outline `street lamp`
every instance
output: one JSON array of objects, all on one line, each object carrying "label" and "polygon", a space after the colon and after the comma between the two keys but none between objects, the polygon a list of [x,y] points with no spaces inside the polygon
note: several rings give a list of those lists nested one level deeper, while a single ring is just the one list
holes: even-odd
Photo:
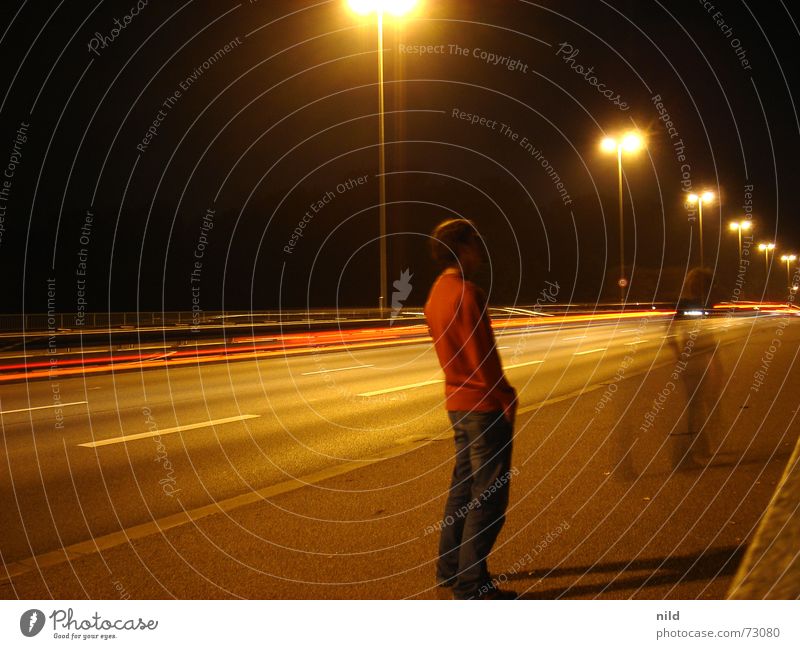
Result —
[{"label": "street lamp", "polygon": [[782,255],[780,259],[786,263],[787,279],[787,285],[791,293],[793,286],[792,285],[790,271],[790,263],[795,261],[798,258],[793,254],[788,255]]},{"label": "street lamp", "polygon": [[600,145],[602,150],[607,153],[617,153],[619,204],[619,240],[620,262],[620,277],[618,283],[620,290],[620,302],[625,303],[625,288],[628,284],[625,276],[624,259],[623,195],[623,185],[622,156],[623,152],[633,154],[645,147],[642,136],[636,131],[626,132],[622,137],[604,137]]},{"label": "street lamp", "polygon": [[379,15],[387,13],[399,17],[404,15],[411,11],[417,3],[417,0],[347,0],[351,10],[360,15],[367,15],[374,12]]},{"label": "street lamp", "polygon": [[698,206],[699,222],[699,236],[700,258],[700,268],[704,267],[703,229],[702,210],[703,204],[709,204],[714,200],[715,196],[713,192],[709,191],[703,191],[700,195],[692,193],[688,195],[687,202],[692,205],[697,204]]},{"label": "street lamp", "polygon": [[377,14],[378,53],[379,130],[379,222],[380,274],[379,307],[381,317],[385,315],[387,308],[388,283],[387,274],[386,214],[385,201],[386,192],[385,181],[385,138],[383,40],[383,22],[384,14],[389,14],[398,18],[410,12],[417,5],[417,0],[348,0],[350,9],[360,15],[367,15],[373,13]]},{"label": "street lamp", "polygon": [[764,252],[765,256],[765,269],[767,276],[769,272],[769,253],[775,249],[775,243],[760,243],[758,246],[759,251]]},{"label": "street lamp", "polygon": [[742,256],[742,232],[750,230],[752,227],[752,221],[746,219],[741,221],[734,221],[729,223],[729,227],[731,231],[736,231],[738,234],[738,247],[739,259],[741,262]]}]

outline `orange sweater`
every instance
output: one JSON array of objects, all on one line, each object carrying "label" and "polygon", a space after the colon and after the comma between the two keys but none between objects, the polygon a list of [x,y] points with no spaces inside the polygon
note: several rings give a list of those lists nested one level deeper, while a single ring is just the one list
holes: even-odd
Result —
[{"label": "orange sweater", "polygon": [[458,274],[445,272],[438,277],[431,289],[424,311],[428,326],[440,364],[445,374],[446,410],[471,411],[485,411],[502,410],[508,412],[515,400],[515,391],[505,377],[497,351],[494,336],[488,315],[485,295],[481,289]]}]

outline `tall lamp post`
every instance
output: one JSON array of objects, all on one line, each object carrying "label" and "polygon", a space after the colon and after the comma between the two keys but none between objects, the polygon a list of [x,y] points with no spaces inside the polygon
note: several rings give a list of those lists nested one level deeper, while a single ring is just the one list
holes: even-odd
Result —
[{"label": "tall lamp post", "polygon": [[788,255],[782,255],[780,259],[786,264],[787,280],[787,286],[791,294],[793,287],[791,280],[790,267],[790,263],[795,261],[798,258],[793,254]]},{"label": "tall lamp post", "polygon": [[619,236],[620,274],[618,282],[620,290],[620,301],[623,305],[625,301],[626,288],[628,281],[625,275],[624,232],[623,207],[623,175],[622,164],[623,152],[633,154],[644,148],[644,141],[639,133],[633,131],[624,134],[620,137],[604,137],[600,145],[602,150],[607,153],[616,153],[617,160],[619,205]]},{"label": "tall lamp post", "polygon": [[731,231],[736,231],[738,235],[738,248],[739,260],[742,261],[742,232],[752,229],[752,221],[746,219],[741,221],[736,221],[730,222],[729,227]]},{"label": "tall lamp post", "polygon": [[765,256],[765,270],[768,275],[769,269],[769,255],[775,248],[775,243],[760,243],[758,246],[759,251],[763,252]]},{"label": "tall lamp post", "polygon": [[770,252],[774,251],[775,247],[775,243],[768,243],[760,243],[758,246],[759,251],[763,252],[765,256],[765,293],[769,274],[769,256]]},{"label": "tall lamp post", "polygon": [[378,54],[379,131],[379,158],[378,162],[379,202],[379,238],[380,260],[380,276],[379,307],[381,318],[386,314],[388,293],[387,262],[386,212],[385,203],[386,192],[385,179],[385,127],[384,94],[383,35],[384,14],[388,14],[398,18],[408,13],[417,4],[417,0],[348,0],[349,8],[356,13],[363,16],[373,13],[377,14]]},{"label": "tall lamp post", "polygon": [[713,192],[709,191],[703,191],[700,195],[692,193],[688,195],[687,202],[692,205],[698,204],[699,228],[700,267],[704,268],[703,226],[702,209],[704,204],[709,204],[714,200],[715,196]]}]

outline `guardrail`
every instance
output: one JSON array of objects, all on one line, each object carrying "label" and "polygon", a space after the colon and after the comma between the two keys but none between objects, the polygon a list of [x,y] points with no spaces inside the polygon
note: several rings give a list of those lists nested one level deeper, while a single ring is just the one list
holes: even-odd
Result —
[{"label": "guardrail", "polygon": [[333,315],[342,319],[376,317],[380,314],[378,309],[323,309],[310,311],[303,309],[290,309],[275,311],[227,311],[203,312],[199,315],[191,311],[160,311],[124,312],[8,314],[0,314],[0,332],[34,332],[54,330],[84,330],[115,327],[143,327],[171,325],[186,325],[197,326],[219,324],[227,322],[279,323],[283,321],[312,320],[329,318]]},{"label": "guardrail", "polygon": [[798,559],[798,540],[800,536],[800,519],[798,515],[800,498],[800,438],[796,446],[763,517],[734,578],[728,594],[728,599],[796,599],[800,593],[800,563]]},{"label": "guardrail", "polygon": [[[191,311],[94,312],[88,313],[60,313],[0,314],[0,332],[25,333],[49,332],[54,330],[81,331],[96,329],[185,325],[199,327],[232,323],[255,324],[279,324],[289,322],[324,320],[378,319],[383,316],[378,308],[321,308],[312,310],[302,309],[291,309],[256,311],[235,310],[231,311],[204,311],[199,313]],[[602,311],[619,309],[621,305],[617,303],[605,304],[560,304],[553,303],[542,305],[515,305],[511,307],[494,307],[489,309],[493,316],[536,314],[540,315],[557,314],[573,311]],[[672,303],[627,303],[626,308],[638,309],[648,306],[656,308],[674,308]],[[400,312],[399,317],[422,316],[422,307],[407,307]]]}]

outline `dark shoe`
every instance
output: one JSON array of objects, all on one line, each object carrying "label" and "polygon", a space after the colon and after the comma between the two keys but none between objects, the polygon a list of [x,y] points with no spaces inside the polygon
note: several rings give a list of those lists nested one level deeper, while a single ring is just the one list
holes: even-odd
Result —
[{"label": "dark shoe", "polygon": [[518,599],[519,595],[516,591],[510,590],[491,589],[491,590],[475,597],[472,599],[491,600],[514,600]]},{"label": "dark shoe", "polygon": [[503,590],[495,588],[485,590],[481,589],[470,596],[462,597],[454,594],[454,599],[477,600],[514,600],[518,598],[518,592],[511,590]]}]

